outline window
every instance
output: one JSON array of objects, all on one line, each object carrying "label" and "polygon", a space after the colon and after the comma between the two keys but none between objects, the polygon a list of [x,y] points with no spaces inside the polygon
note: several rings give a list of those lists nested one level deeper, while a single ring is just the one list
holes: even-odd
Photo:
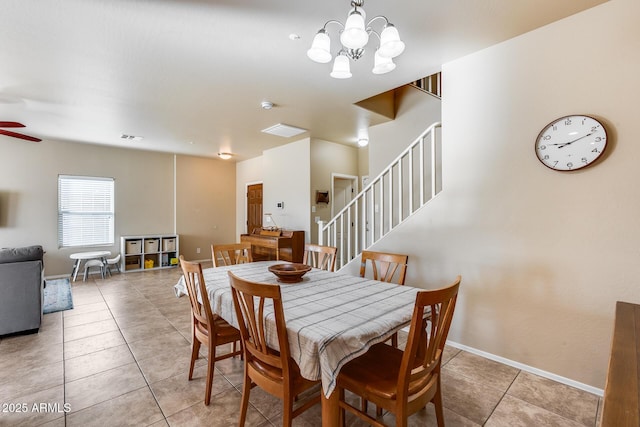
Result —
[{"label": "window", "polygon": [[58,247],[114,245],[114,178],[109,178],[59,175],[58,182]]}]

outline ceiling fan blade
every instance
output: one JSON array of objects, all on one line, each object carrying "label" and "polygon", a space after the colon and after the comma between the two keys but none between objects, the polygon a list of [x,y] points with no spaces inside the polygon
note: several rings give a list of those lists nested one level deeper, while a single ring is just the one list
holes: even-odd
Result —
[{"label": "ceiling fan blade", "polygon": [[22,134],[0,129],[0,134],[30,141],[34,142],[38,142],[42,141],[41,139]]},{"label": "ceiling fan blade", "polygon": [[17,122],[4,121],[0,121],[0,127],[12,128],[19,127],[24,127],[26,126],[22,124]]}]

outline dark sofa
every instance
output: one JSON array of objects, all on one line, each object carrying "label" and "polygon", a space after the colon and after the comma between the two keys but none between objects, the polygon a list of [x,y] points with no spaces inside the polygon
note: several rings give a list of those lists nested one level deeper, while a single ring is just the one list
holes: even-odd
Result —
[{"label": "dark sofa", "polygon": [[13,333],[27,331],[36,333],[41,325],[44,283],[43,262],[43,246],[27,246],[29,247],[0,249],[0,336]]}]

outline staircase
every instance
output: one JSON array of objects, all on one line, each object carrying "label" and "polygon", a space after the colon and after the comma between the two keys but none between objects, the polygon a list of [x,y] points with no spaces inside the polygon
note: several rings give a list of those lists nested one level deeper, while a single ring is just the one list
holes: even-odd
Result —
[{"label": "staircase", "polygon": [[318,243],[322,245],[335,246],[339,249],[335,268],[339,269],[358,256],[362,251],[375,243],[412,215],[441,191],[441,123],[434,123],[427,129],[382,172],[374,179],[370,181],[362,191],[329,222],[319,221]]},{"label": "staircase", "polygon": [[436,97],[441,99],[441,73],[439,72],[426,77],[422,78],[413,82],[409,83],[409,85],[419,89]]}]

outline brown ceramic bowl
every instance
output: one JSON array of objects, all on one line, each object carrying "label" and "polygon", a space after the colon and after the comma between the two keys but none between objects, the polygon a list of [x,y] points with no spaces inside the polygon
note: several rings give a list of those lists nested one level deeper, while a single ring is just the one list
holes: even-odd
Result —
[{"label": "brown ceramic bowl", "polygon": [[310,271],[312,267],[304,264],[298,264],[294,263],[292,264],[276,264],[269,267],[268,266],[268,270],[277,276],[279,281],[283,283],[297,283],[302,281],[302,277],[306,272]]}]

